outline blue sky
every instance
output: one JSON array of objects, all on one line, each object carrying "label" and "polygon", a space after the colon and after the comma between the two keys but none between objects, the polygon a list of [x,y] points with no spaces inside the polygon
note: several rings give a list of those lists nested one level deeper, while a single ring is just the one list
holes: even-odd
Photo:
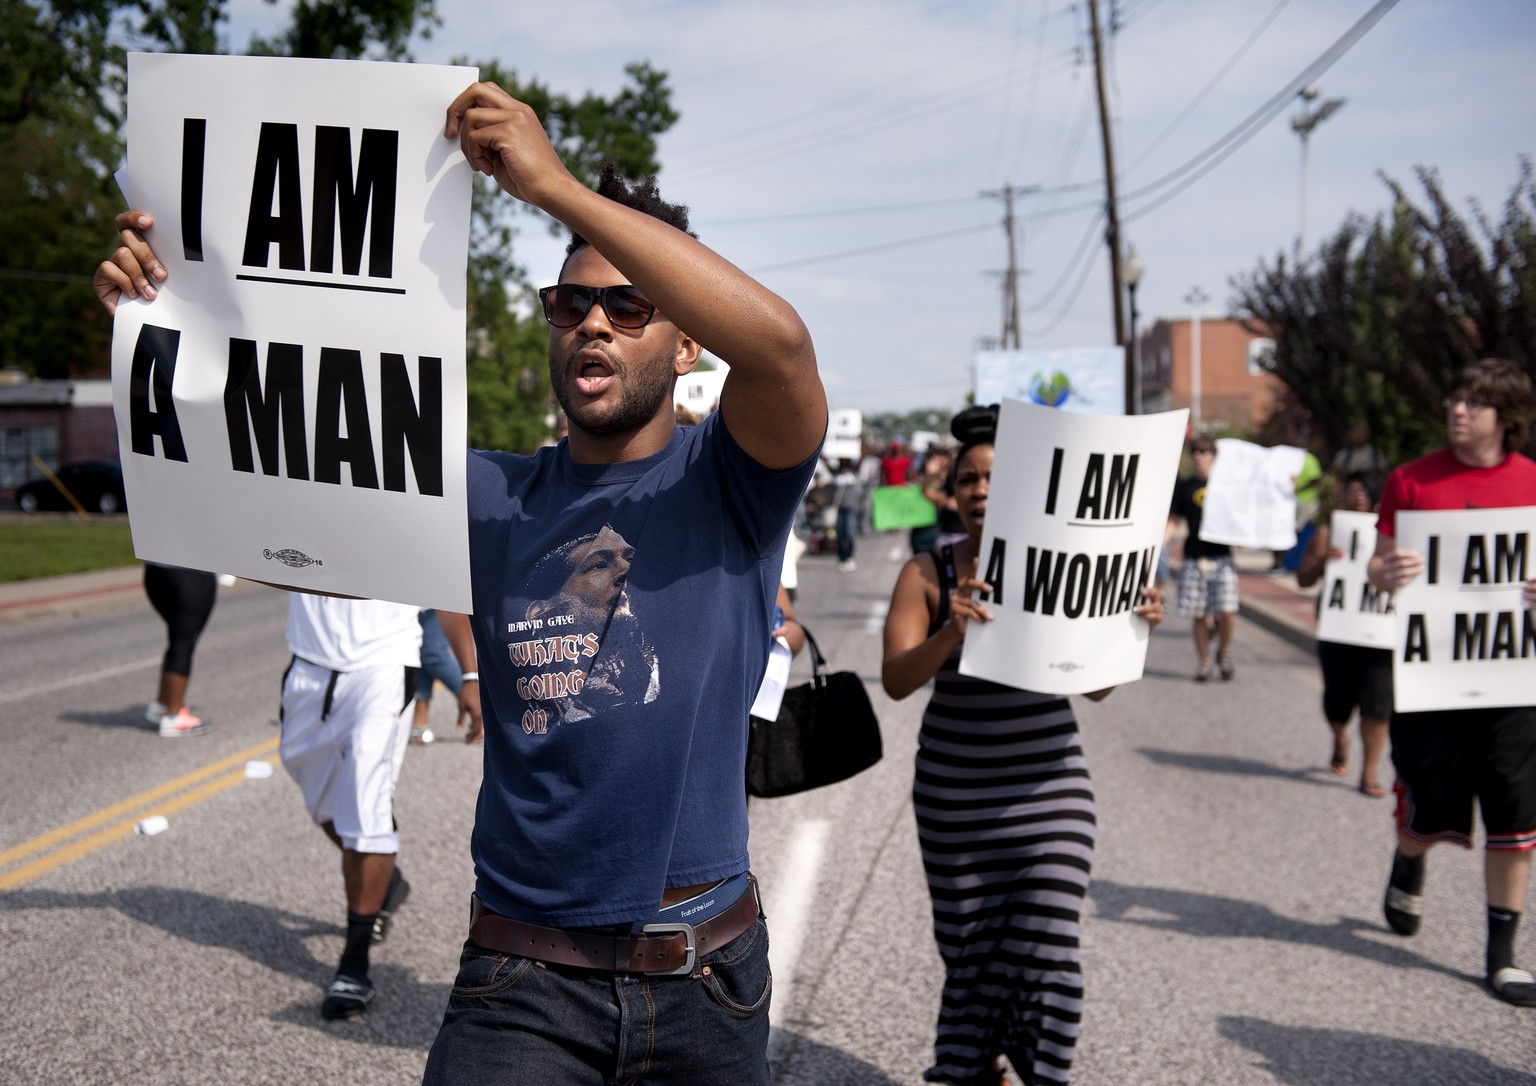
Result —
[{"label": "blue sky", "polygon": [[[1102,202],[1103,165],[1084,7],[1066,0],[778,0],[772,5],[734,0],[587,0],[575,5],[491,4],[475,0],[438,0],[444,27],[412,49],[420,62],[493,59],[566,94],[615,92],[627,63],[644,59],[669,73],[681,121],[661,139],[662,192],[689,205],[702,238],[794,303],[813,331],[832,405],[873,411],[957,407],[969,388],[972,358],[982,338],[999,335],[1006,247],[1000,200],[979,196],[1008,184],[1042,189],[1018,200],[1023,345],[1057,349],[1113,342],[1108,258],[1095,217]],[[1137,297],[1142,323],[1190,314],[1184,297],[1198,284],[1211,297],[1206,316],[1224,313],[1232,279],[1295,245],[1299,227],[1300,142],[1290,125],[1294,102],[1200,179],[1154,208],[1171,186],[1155,184],[1199,156],[1290,84],[1377,5],[1371,0],[1102,0],[1102,18],[1118,15],[1106,66],[1121,193],[1125,231],[1147,268]],[[1536,4],[1526,0],[1401,0],[1315,83],[1323,97],[1347,100],[1312,136],[1307,183],[1309,243],[1334,232],[1352,210],[1375,216],[1391,202],[1378,173],[1395,177],[1417,196],[1414,166],[1433,166],[1459,210],[1476,198],[1496,217],[1524,155],[1536,149]],[[541,278],[556,273],[560,247],[531,222],[519,239],[519,258]],[[233,34],[272,25],[275,13],[258,0],[234,0]]]}]

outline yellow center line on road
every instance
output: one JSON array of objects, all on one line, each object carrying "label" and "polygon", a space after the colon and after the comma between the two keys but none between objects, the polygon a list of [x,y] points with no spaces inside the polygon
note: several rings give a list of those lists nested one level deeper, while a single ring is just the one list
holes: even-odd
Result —
[{"label": "yellow center line on road", "polygon": [[244,763],[254,760],[277,761],[277,737],[210,764],[0,852],[0,869],[11,867],[30,856],[46,853],[31,861],[0,874],[0,891],[13,889],[130,834],[140,818],[155,814],[168,815],[199,803],[244,779]]}]

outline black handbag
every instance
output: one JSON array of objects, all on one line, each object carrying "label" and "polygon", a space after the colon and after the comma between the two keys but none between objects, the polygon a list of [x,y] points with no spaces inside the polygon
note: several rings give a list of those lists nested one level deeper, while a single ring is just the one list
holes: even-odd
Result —
[{"label": "black handbag", "polygon": [[777,719],[772,722],[751,716],[746,771],[747,792],[754,797],[771,797],[789,795],[847,779],[877,763],[883,754],[879,724],[861,679],[853,672],[824,673],[826,662],[809,630],[805,635],[812,654],[813,681],[787,689]]}]

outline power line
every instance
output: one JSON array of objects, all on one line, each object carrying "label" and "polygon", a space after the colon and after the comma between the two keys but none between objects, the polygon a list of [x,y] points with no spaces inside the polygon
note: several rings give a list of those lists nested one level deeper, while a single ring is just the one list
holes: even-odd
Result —
[{"label": "power line", "polygon": [[1156,136],[1148,144],[1124,170],[1128,174],[1162,144],[1166,139],[1205,99],[1214,90],[1265,32],[1279,14],[1288,4],[1290,0],[1280,0],[1208,83],[1203,87],[1183,110]]},{"label": "power line", "polygon": [[1083,262],[1080,273],[1070,296],[1052,320],[1043,329],[1027,331],[1026,335],[1033,340],[1045,338],[1055,331],[1071,312],[1075,306],[1090,273],[1097,264],[1097,255],[1095,257]]},{"label": "power line", "polygon": [[995,221],[856,249],[842,251],[746,269],[749,273],[755,275],[766,272],[790,269],[807,265],[897,249],[996,229]]},{"label": "power line", "polygon": [[74,285],[81,284],[89,285],[93,281],[92,277],[75,274],[45,272],[21,269],[5,268],[0,268],[0,278]]},{"label": "power line", "polygon": [[[900,106],[862,118],[839,122],[768,147],[756,147],[749,151],[719,159],[691,170],[683,170],[668,176],[672,180],[684,179],[692,180],[753,165],[804,151],[932,113],[949,110],[990,94],[1031,74],[1027,72],[1006,72],[1000,76],[992,75],[926,98],[918,104]],[[1070,58],[1065,58],[1068,67],[1074,62]]]},{"label": "power line", "polygon": [[1161,178],[1125,195],[1126,201],[1151,195],[1160,188],[1178,182],[1174,187],[1126,215],[1125,221],[1134,220],[1165,204],[1204,176],[1249,140],[1271,120],[1286,108],[1299,90],[1307,86],[1335,63],[1396,4],[1398,0],[1379,0],[1366,14],[1299,75],[1245,120],[1201,153]]},{"label": "power line", "polygon": [[773,213],[751,216],[743,216],[726,219],[706,219],[700,221],[700,226],[711,228],[777,221],[899,212],[974,203],[977,197],[967,196],[902,203],[810,211]]}]

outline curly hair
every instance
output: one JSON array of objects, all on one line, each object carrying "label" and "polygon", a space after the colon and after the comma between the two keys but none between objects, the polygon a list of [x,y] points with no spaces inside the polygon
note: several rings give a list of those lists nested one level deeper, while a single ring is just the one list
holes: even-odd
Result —
[{"label": "curly hair", "polygon": [[960,444],[951,464],[945,490],[952,494],[960,465],[971,450],[979,446],[995,444],[1000,408],[999,404],[975,405],[966,408],[953,417],[950,426],[951,434]]},{"label": "curly hair", "polygon": [[[621,175],[615,163],[609,162],[603,166],[596,190],[599,194],[617,203],[641,212],[668,224],[697,239],[697,235],[689,227],[689,212],[687,206],[666,202],[660,197],[656,176],[650,175],[630,185]],[[590,244],[584,237],[572,230],[565,253],[567,258],[582,246]]]},{"label": "curly hair", "polygon": [[1521,451],[1529,438],[1536,409],[1536,401],[1531,378],[1513,362],[1502,358],[1487,358],[1466,365],[1457,373],[1453,389],[1475,397],[1494,407],[1504,428],[1504,451]]}]

